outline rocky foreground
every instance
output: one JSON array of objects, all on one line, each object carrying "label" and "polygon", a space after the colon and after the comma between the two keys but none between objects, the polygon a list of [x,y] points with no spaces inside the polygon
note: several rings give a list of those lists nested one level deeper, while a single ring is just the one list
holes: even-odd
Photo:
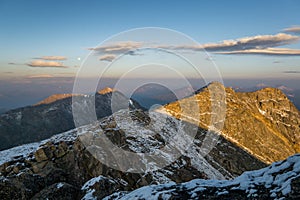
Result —
[{"label": "rocky foreground", "polygon": [[[198,199],[216,199],[220,197],[230,199],[272,199],[284,197],[297,199],[299,194],[299,176],[300,156],[296,155],[283,162],[276,163],[269,167],[258,171],[242,173],[247,171],[261,168],[267,166],[243,150],[221,137],[216,145],[208,155],[201,156],[201,145],[203,137],[206,133],[204,129],[198,129],[192,144],[188,149],[177,148],[178,152],[182,150],[180,158],[176,158],[171,154],[166,154],[162,148],[173,133],[178,132],[183,122],[171,117],[155,112],[151,113],[151,123],[149,119],[149,114],[141,110],[122,110],[93,124],[84,126],[56,136],[41,142],[20,146],[0,152],[1,161],[0,172],[0,199],[7,199],[117,199]],[[93,143],[93,148],[101,135],[105,135],[117,146],[133,153],[142,153],[146,152],[159,153],[165,156],[164,160],[169,160],[170,164],[160,169],[157,163],[151,164],[151,169],[147,169],[147,160],[141,157],[145,164],[145,173],[133,173],[118,170],[111,166],[104,165],[90,149],[86,144],[86,139]],[[189,124],[183,124],[187,128],[199,128]],[[162,117],[169,122],[161,125]],[[100,156],[108,156],[102,150]],[[134,125],[128,122],[133,119]],[[117,124],[116,119],[122,119]],[[113,160],[118,158],[118,155],[114,156]],[[147,135],[144,131],[150,131]],[[102,146],[97,147],[101,150]]]}]

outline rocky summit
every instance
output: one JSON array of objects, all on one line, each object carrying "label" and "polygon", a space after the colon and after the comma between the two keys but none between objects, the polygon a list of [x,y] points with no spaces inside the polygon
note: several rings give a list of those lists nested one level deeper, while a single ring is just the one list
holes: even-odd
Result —
[{"label": "rocky summit", "polygon": [[[282,160],[300,151],[300,114],[297,109],[284,94],[281,90],[273,88],[266,88],[253,92],[246,93],[236,92],[230,88],[225,88],[222,84],[214,82],[198,91],[194,95],[172,103],[165,105],[163,109],[171,115],[198,125],[204,129],[212,128],[225,138],[238,146],[265,163],[271,163],[275,161]],[[187,107],[196,101],[199,106],[200,115],[193,116],[193,112],[187,112],[186,116],[183,115],[183,106]],[[220,103],[218,104],[212,104],[212,100]]]}]

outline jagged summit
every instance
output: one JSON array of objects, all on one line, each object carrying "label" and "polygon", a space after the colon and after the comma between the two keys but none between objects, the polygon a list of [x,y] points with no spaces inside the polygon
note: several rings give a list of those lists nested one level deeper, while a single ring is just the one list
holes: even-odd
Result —
[{"label": "jagged summit", "polygon": [[266,94],[270,96],[270,95],[274,95],[273,96],[275,95],[280,96],[283,98],[287,98],[286,96],[282,91],[282,89],[278,88],[269,87],[266,87],[262,88],[252,92],[242,92],[245,93],[257,93]]},{"label": "jagged summit", "polygon": [[35,106],[45,104],[49,104],[59,100],[65,99],[73,96],[79,96],[79,94],[54,94],[41,101],[35,104]]},{"label": "jagged summit", "polygon": [[[56,101],[64,99],[75,96],[83,96],[83,94],[70,94],[66,93],[64,94],[54,94],[39,102],[33,105],[35,105],[35,106],[44,104],[48,104],[56,102]],[[116,90],[109,87],[106,87],[102,89],[98,91],[97,90],[97,94],[101,94],[102,95],[114,92],[115,90],[116,92]]]},{"label": "jagged summit", "polygon": [[102,94],[102,95],[114,92],[115,91],[117,91],[115,89],[108,87],[106,87],[102,89],[97,92],[98,94]]}]

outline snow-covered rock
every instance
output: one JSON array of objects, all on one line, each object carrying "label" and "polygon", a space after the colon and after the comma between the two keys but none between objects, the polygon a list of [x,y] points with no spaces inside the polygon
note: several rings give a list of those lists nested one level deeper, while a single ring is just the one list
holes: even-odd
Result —
[{"label": "snow-covered rock", "polygon": [[146,199],[148,200],[165,199],[233,199],[300,199],[300,154],[293,155],[286,160],[274,163],[268,167],[258,170],[245,172],[240,176],[232,180],[211,180],[195,179],[191,181],[179,184],[171,183],[156,185],[145,186],[134,191],[120,195],[120,192],[111,195],[105,198],[106,200],[111,199],[129,200],[136,199]]}]

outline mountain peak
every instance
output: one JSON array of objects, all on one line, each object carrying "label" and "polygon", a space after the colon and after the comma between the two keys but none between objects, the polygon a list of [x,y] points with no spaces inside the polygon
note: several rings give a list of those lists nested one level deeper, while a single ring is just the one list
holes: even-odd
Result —
[{"label": "mountain peak", "polygon": [[74,96],[74,94],[54,94],[41,101],[36,104],[35,105],[35,106],[45,104],[49,104],[55,102],[55,101],[64,99],[70,97]]},{"label": "mountain peak", "polygon": [[[248,93],[251,97],[251,95],[254,95],[257,100],[261,100],[263,99],[270,100],[274,99],[281,100],[288,100],[287,96],[283,93],[283,91],[277,88],[268,87],[264,87],[266,88],[263,88],[253,92],[243,93],[243,94],[247,95]],[[284,102],[288,104],[291,102],[289,101],[288,102]]]},{"label": "mountain peak", "polygon": [[[230,88],[225,88],[226,95],[222,95],[224,86],[220,83],[214,81],[196,92],[194,96],[185,98],[185,99],[170,103],[163,107],[173,116],[181,116],[181,112],[180,104],[183,102],[193,101],[196,97],[201,112],[199,118],[193,120],[192,115],[185,119],[191,123],[197,123],[202,129],[209,129],[211,119],[215,114],[211,107],[211,94],[215,97],[214,101],[220,101],[220,108],[222,111],[224,104],[219,100],[225,97],[226,107],[226,116],[222,119],[218,120],[224,122],[224,126],[219,129],[220,134],[238,146],[247,150],[250,154],[264,162],[269,163],[284,159],[288,156],[300,151],[300,138],[298,135],[300,130],[299,126],[300,122],[300,113],[293,104],[280,89],[267,87],[254,92],[236,92]],[[216,106],[214,109],[217,110]]]},{"label": "mountain peak", "polygon": [[102,95],[114,92],[115,91],[117,91],[115,89],[108,87],[106,87],[102,89],[97,92],[98,94],[102,94]]}]

